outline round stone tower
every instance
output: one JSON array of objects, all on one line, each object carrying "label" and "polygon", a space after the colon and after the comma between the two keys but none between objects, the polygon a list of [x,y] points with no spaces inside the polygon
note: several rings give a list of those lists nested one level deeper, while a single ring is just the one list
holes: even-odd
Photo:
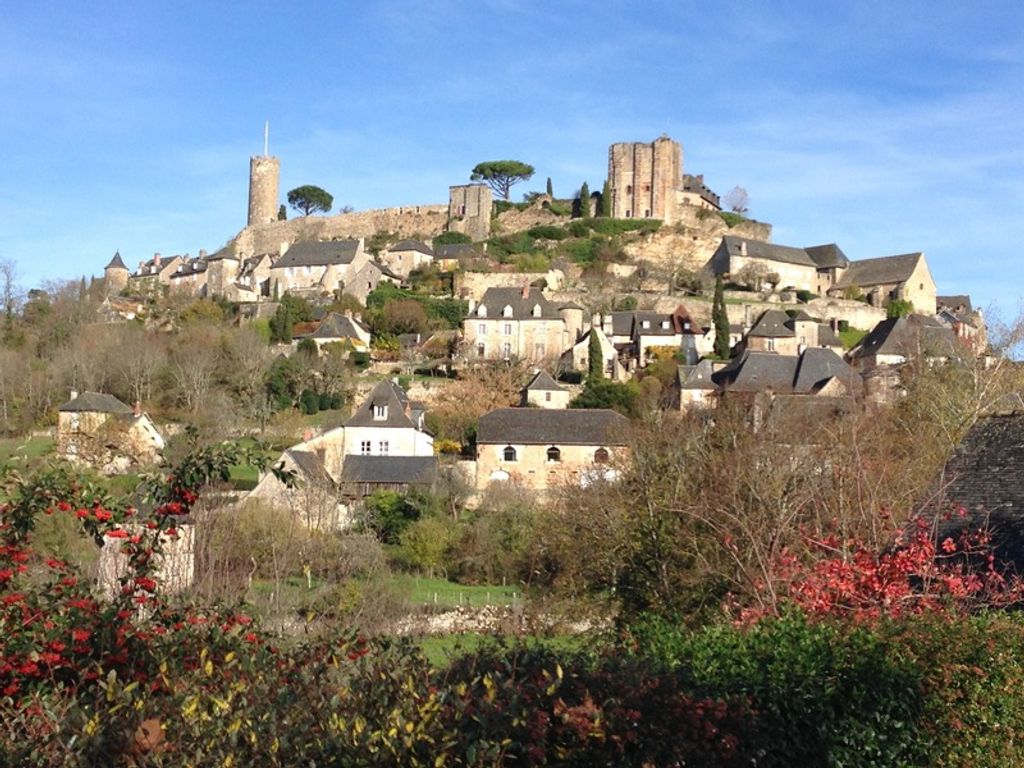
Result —
[{"label": "round stone tower", "polygon": [[115,254],[104,270],[104,291],[107,296],[118,294],[127,286],[129,275],[129,271],[122,259],[118,250]]},{"label": "round stone tower", "polygon": [[278,158],[267,155],[257,155],[250,158],[249,198],[248,203],[248,226],[276,221],[279,207],[279,182],[280,162]]}]

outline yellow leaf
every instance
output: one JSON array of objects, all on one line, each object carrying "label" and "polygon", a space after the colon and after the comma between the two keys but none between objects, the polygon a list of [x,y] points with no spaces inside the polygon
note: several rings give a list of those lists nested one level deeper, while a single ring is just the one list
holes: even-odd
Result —
[{"label": "yellow leaf", "polygon": [[405,729],[407,733],[412,733],[414,729],[414,725],[411,721],[406,723],[405,728]]},{"label": "yellow leaf", "polygon": [[236,653],[234,651],[230,651],[225,657],[225,661],[229,663],[233,661],[236,657]]},{"label": "yellow leaf", "polygon": [[203,668],[206,675],[211,676],[213,672],[213,664],[211,660],[206,660]]}]

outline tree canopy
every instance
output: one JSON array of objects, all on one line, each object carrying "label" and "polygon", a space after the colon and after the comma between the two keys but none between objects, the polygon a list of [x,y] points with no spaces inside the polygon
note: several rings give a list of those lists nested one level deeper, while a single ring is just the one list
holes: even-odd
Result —
[{"label": "tree canopy", "polygon": [[530,179],[534,173],[534,168],[530,165],[514,160],[498,160],[481,162],[474,167],[470,177],[470,181],[482,181],[504,200],[508,200],[511,186],[522,181]]},{"label": "tree canopy", "polygon": [[322,188],[312,185],[304,185],[293,189],[287,193],[287,197],[289,205],[306,216],[316,212],[329,212],[333,204],[333,196]]}]

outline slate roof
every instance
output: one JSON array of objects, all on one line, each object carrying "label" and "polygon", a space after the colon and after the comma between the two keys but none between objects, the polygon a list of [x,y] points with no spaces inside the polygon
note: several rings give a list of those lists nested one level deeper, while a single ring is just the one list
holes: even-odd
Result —
[{"label": "slate roof", "polygon": [[313,266],[323,266],[343,264],[351,264],[356,255],[359,243],[356,239],[329,242],[313,241],[300,241],[292,244],[273,266],[274,269],[280,268]]},{"label": "slate roof", "polygon": [[402,484],[413,485],[431,485],[437,477],[438,464],[436,456],[372,456],[350,455],[345,457],[340,478],[340,483],[379,484],[398,485]]},{"label": "slate roof", "polygon": [[[416,428],[414,423],[405,412],[405,405],[409,403],[406,393],[399,387],[388,379],[378,383],[367,398],[344,424],[344,427]],[[373,408],[376,404],[386,406],[386,417],[382,419],[374,419]]]},{"label": "slate roof", "polygon": [[[501,318],[505,306],[512,306],[512,315],[510,319],[523,320],[535,319],[540,320],[561,320],[560,316],[555,305],[544,296],[540,288],[531,286],[524,297],[522,288],[494,287],[487,288],[478,306],[486,306],[487,318]],[[533,317],[533,309],[536,304],[540,306],[541,312],[539,317]],[[475,308],[469,317],[477,317]]]},{"label": "slate roof", "polygon": [[830,324],[826,323],[818,323],[818,342],[819,346],[828,347],[842,348],[842,342]]},{"label": "slate roof", "polygon": [[367,264],[376,268],[384,275],[394,280],[402,281],[404,278],[390,269],[385,265],[377,261],[371,261]]},{"label": "slate roof", "polygon": [[233,248],[230,246],[226,246],[211,254],[205,257],[206,261],[216,261],[226,259],[230,259],[238,261],[239,257],[233,252]]},{"label": "slate roof", "polygon": [[526,391],[566,391],[566,389],[560,385],[544,370],[539,370],[525,387]]},{"label": "slate roof", "polygon": [[755,337],[778,338],[795,336],[794,331],[789,325],[791,318],[783,311],[769,309],[762,313],[749,331],[748,336]]},{"label": "slate roof", "polygon": [[950,295],[946,296],[936,296],[937,308],[944,308],[954,313],[962,307],[962,312],[967,313],[973,312],[972,302],[969,295]]},{"label": "slate roof", "polygon": [[442,259],[452,259],[483,258],[484,254],[480,252],[476,246],[466,243],[454,243],[438,245],[434,251],[435,257]]},{"label": "slate roof", "polygon": [[[949,520],[940,519],[938,537],[954,536],[965,528],[986,528],[991,534],[994,553],[1001,564],[1012,566],[1019,573],[1024,573],[1024,413],[1015,412],[984,417],[975,424],[955,449],[933,486],[922,506],[922,512],[944,515],[953,510]],[[966,517],[961,517],[954,511],[962,507]]]},{"label": "slate roof", "polygon": [[369,329],[358,320],[335,312],[327,314],[316,329],[309,335],[313,338],[323,339],[346,338],[360,338],[359,330],[365,334],[369,334]]},{"label": "slate roof", "polygon": [[793,387],[795,392],[801,394],[812,393],[824,385],[831,378],[838,378],[852,395],[862,390],[862,380],[855,370],[831,349],[816,347],[808,347],[799,357],[799,363]]},{"label": "slate roof", "polygon": [[771,352],[757,352],[748,350],[733,360],[724,368],[714,373],[712,378],[715,383],[724,390],[736,392],[759,392],[768,389],[778,392],[788,392],[792,391],[798,365],[798,358],[790,355],[781,355]]},{"label": "slate roof", "polygon": [[681,389],[690,390],[694,389],[717,390],[717,386],[712,379],[713,367],[711,360],[702,360],[695,365],[690,366],[684,365],[679,366],[677,372],[677,381]]},{"label": "slate roof", "polygon": [[913,314],[905,317],[880,321],[850,354],[851,359],[858,359],[875,355],[899,355],[909,357],[921,352],[927,357],[958,357],[959,351],[955,335],[952,331],[933,318]]},{"label": "slate roof", "polygon": [[108,264],[106,265],[105,269],[110,269],[114,268],[123,269],[127,270],[129,268],[124,264],[118,249]]},{"label": "slate roof", "polygon": [[208,267],[206,259],[202,259],[197,257],[197,258],[186,260],[180,263],[173,273],[170,276],[171,279],[186,277],[207,271]]},{"label": "slate roof", "polygon": [[306,479],[321,484],[334,484],[319,457],[315,453],[298,450],[285,450],[286,456],[292,460],[298,469],[300,474]]},{"label": "slate roof", "polygon": [[[674,319],[670,314],[646,311],[638,311],[633,313],[633,332],[635,336],[673,336],[678,333]],[[649,327],[643,327],[644,322],[649,323]],[[667,327],[663,327],[663,323],[667,323]]]},{"label": "slate roof", "polygon": [[478,420],[477,444],[607,445],[623,445],[628,420],[617,412],[605,409],[577,409],[559,410],[528,408],[503,408],[485,414]]},{"label": "slate roof", "polygon": [[59,407],[60,412],[97,412],[128,415],[133,413],[132,409],[117,398],[109,394],[87,391],[79,394]]},{"label": "slate roof", "polygon": [[731,235],[723,236],[722,244],[727,248],[729,256],[741,256],[741,245],[746,244],[746,251],[745,258],[752,258],[806,266],[817,268],[817,263],[810,257],[805,249],[801,248],[779,245],[757,240],[752,240]]},{"label": "slate roof", "polygon": [[846,268],[850,262],[848,258],[836,243],[807,247],[804,249],[809,257],[820,268],[831,268],[835,267]]},{"label": "slate roof", "polygon": [[431,248],[421,241],[413,239],[404,239],[387,248],[389,252],[410,251],[416,251],[431,256],[435,255]]},{"label": "slate roof", "polygon": [[836,283],[836,287],[885,285],[904,282],[909,279],[912,273],[924,255],[920,252],[869,259],[850,262],[849,266]]}]

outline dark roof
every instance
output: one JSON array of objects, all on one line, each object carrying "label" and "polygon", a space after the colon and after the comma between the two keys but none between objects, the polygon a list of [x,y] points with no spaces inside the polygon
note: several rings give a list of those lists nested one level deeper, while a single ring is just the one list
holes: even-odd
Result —
[{"label": "dark roof", "polygon": [[862,389],[862,380],[855,370],[831,349],[814,347],[805,349],[799,357],[799,363],[793,388],[795,392],[802,394],[815,392],[827,383],[829,379],[835,378],[840,380],[851,394],[859,393]]},{"label": "dark roof", "polygon": [[430,485],[436,480],[438,463],[436,456],[374,456],[350,455],[345,457],[341,473],[340,483],[363,483],[397,485],[401,484],[414,485]]},{"label": "dark roof", "polygon": [[477,443],[481,444],[614,445],[624,445],[624,435],[628,420],[616,411],[601,409],[579,409],[557,410],[526,408],[503,408],[485,414],[478,420]]},{"label": "dark roof", "polygon": [[564,387],[560,386],[545,370],[540,370],[534,376],[525,388],[526,390],[541,391],[566,391]]},{"label": "dark roof", "polygon": [[389,252],[408,251],[416,251],[427,255],[434,256],[434,253],[429,246],[419,240],[411,239],[404,239],[387,248]]},{"label": "dark roof", "polygon": [[1024,573],[1024,449],[1024,413],[1016,412],[989,416],[978,420],[955,449],[927,496],[922,511],[941,514],[937,535],[942,539],[948,535],[957,538],[958,531],[967,528],[984,528],[991,534],[993,553],[1001,564],[1015,566],[1017,573]]},{"label": "dark roof", "polygon": [[757,352],[748,350],[733,360],[724,368],[714,373],[712,378],[715,383],[724,390],[739,392],[758,392],[768,389],[778,392],[788,392],[792,390],[798,365],[798,357],[789,355],[780,355],[773,352]]},{"label": "dark roof", "polygon": [[969,295],[950,295],[946,296],[936,296],[937,308],[945,308],[953,312],[960,311],[969,313],[973,311],[971,299]]},{"label": "dark roof", "polygon": [[383,275],[395,280],[401,281],[403,280],[402,276],[396,273],[380,262],[374,261],[370,261],[368,264],[378,269]]},{"label": "dark roof", "polygon": [[171,279],[186,277],[207,271],[208,267],[206,259],[198,258],[190,259],[181,262],[170,276]]},{"label": "dark roof", "polygon": [[297,450],[286,450],[286,456],[292,460],[303,477],[307,480],[316,482],[322,484],[333,484],[319,456],[312,452]]},{"label": "dark roof", "polygon": [[846,268],[850,262],[848,258],[836,243],[807,247],[804,249],[809,257],[820,268],[830,268],[835,267]]},{"label": "dark roof", "polygon": [[232,245],[227,245],[212,254],[205,256],[206,261],[216,261],[226,259],[239,260],[239,257],[235,254]]},{"label": "dark roof", "polygon": [[958,357],[959,353],[955,333],[934,318],[913,314],[904,317],[880,321],[850,354],[852,359],[856,359],[876,355],[899,355],[908,358],[920,353],[928,357]]},{"label": "dark roof", "polygon": [[849,266],[836,283],[836,287],[859,286],[870,286],[900,283],[908,280],[923,254],[919,252],[906,254],[875,258],[850,262]]},{"label": "dark roof", "polygon": [[[511,319],[544,319],[548,320],[561,318],[554,304],[549,301],[543,294],[540,288],[530,286],[524,295],[524,290],[519,288],[499,287],[493,287],[487,288],[478,306],[486,306],[488,318],[501,318],[505,306],[510,306],[512,310]],[[540,316],[534,317],[533,310],[534,306],[540,306]],[[477,307],[471,315],[476,317]]]},{"label": "dark roof", "polygon": [[335,264],[351,264],[358,250],[359,241],[355,240],[343,240],[326,242],[312,241],[302,241],[292,244],[274,265],[274,268],[282,268],[302,266],[325,266]]},{"label": "dark roof", "polygon": [[841,340],[833,329],[831,325],[827,323],[818,323],[818,345],[824,347],[831,347],[842,348],[843,345]]},{"label": "dark roof", "polygon": [[[674,336],[679,332],[671,314],[646,311],[638,311],[634,313],[633,329],[634,336]],[[644,327],[644,322],[649,323],[649,327]]]},{"label": "dark roof", "polygon": [[633,328],[634,311],[613,311],[611,314],[612,336],[631,336]]},{"label": "dark roof", "polygon": [[795,335],[790,323],[791,318],[783,311],[769,309],[762,313],[747,334],[752,337],[791,337]]},{"label": "dark roof", "polygon": [[342,338],[359,338],[359,331],[369,334],[369,330],[356,319],[334,312],[327,314],[316,329],[309,335],[313,338],[325,339]]},{"label": "dark roof", "polygon": [[110,262],[106,265],[105,269],[110,269],[114,268],[127,270],[128,269],[124,263],[119,252],[120,251],[116,251]]},{"label": "dark roof", "polygon": [[695,365],[690,366],[684,365],[679,366],[677,372],[677,381],[681,389],[701,389],[716,390],[717,386],[712,379],[713,365],[710,360],[702,360]]},{"label": "dark roof", "polygon": [[[367,398],[344,424],[345,427],[366,426],[389,428],[415,428],[414,422],[405,414],[405,406],[409,401],[405,391],[389,380],[385,380],[378,383]],[[386,407],[386,415],[384,419],[375,419],[373,409],[377,404]]]},{"label": "dark roof", "polygon": [[[778,245],[762,241],[743,238],[731,235],[725,235],[722,240],[722,244],[726,247],[730,256],[738,256],[742,255],[746,258],[753,258],[813,267],[819,267],[810,257],[805,249],[787,246]],[[746,249],[746,254],[741,254],[741,248],[745,243]]]},{"label": "dark roof", "polygon": [[434,253],[437,258],[448,259],[473,258],[481,258],[485,255],[474,245],[466,243],[455,243],[453,244],[443,244],[436,247]]},{"label": "dark roof", "polygon": [[99,412],[117,414],[132,414],[132,409],[117,398],[109,394],[86,391],[81,393],[58,408],[60,412]]}]

